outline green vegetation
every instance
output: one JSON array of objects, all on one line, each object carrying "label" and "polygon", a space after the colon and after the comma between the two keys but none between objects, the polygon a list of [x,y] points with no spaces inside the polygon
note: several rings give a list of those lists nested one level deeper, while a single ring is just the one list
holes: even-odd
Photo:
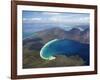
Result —
[{"label": "green vegetation", "polygon": [[30,50],[27,48],[23,48],[23,68],[41,68],[50,67],[54,67],[69,66],[80,66],[84,65],[84,63],[83,59],[78,56],[79,55],[67,57],[62,55],[56,56],[56,59],[54,60],[43,60],[40,56],[39,51],[31,50]]}]

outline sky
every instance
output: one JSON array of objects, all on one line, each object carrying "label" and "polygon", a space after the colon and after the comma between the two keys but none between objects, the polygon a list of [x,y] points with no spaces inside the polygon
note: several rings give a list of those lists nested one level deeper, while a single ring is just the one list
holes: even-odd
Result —
[{"label": "sky", "polygon": [[[37,24],[42,24],[42,27],[41,25],[34,28],[39,28],[37,29],[43,28],[43,29],[47,28],[46,26],[45,28],[43,27],[47,25],[45,24],[55,25],[59,27],[67,30],[74,27],[78,26],[78,27],[79,28],[82,30],[84,27],[84,26],[83,27],[82,29],[82,26],[80,27],[79,26],[80,25],[85,25],[89,25],[90,21],[90,14],[88,13],[78,13],[64,12],[54,12],[40,11],[25,11],[27,10],[23,11],[22,16],[22,20],[24,25],[29,24],[34,24],[32,25]],[[31,27],[35,27],[33,26],[31,25]],[[24,26],[27,27],[29,26]],[[30,30],[32,30],[31,28]]]},{"label": "sky", "polygon": [[89,24],[89,14],[87,13],[75,13],[61,12],[53,12],[39,11],[23,11],[23,23],[49,23],[62,24],[66,24],[70,25],[75,24]]}]

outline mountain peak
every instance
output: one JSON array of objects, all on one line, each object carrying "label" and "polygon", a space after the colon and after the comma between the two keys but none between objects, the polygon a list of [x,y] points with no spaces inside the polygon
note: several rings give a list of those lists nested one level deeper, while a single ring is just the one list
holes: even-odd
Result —
[{"label": "mountain peak", "polygon": [[77,28],[73,28],[69,31],[79,31],[81,30]]},{"label": "mountain peak", "polygon": [[82,31],[80,29],[76,28],[72,28],[69,32],[73,33],[77,34],[75,33],[80,33]]}]

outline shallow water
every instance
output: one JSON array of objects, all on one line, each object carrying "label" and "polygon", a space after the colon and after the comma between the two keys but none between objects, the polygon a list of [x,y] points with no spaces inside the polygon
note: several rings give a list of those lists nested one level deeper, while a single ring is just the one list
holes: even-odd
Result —
[{"label": "shallow water", "polygon": [[60,55],[72,56],[73,55],[78,55],[87,62],[85,64],[89,65],[89,44],[84,44],[76,41],[64,39],[55,39],[48,42],[48,43],[44,45],[40,52],[40,56],[43,58],[48,59],[51,57],[57,56]]}]

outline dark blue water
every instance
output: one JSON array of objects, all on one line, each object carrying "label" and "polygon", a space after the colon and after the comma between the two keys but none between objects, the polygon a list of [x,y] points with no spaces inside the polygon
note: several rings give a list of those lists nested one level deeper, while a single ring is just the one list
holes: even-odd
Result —
[{"label": "dark blue water", "polygon": [[84,60],[86,65],[89,65],[89,45],[87,44],[85,44],[71,40],[63,39],[57,39],[53,41],[49,43],[49,42],[45,45],[46,46],[41,49],[43,51],[41,52],[42,56],[43,56],[47,58],[51,57],[49,56],[63,55],[70,56],[74,55],[78,55]]}]

